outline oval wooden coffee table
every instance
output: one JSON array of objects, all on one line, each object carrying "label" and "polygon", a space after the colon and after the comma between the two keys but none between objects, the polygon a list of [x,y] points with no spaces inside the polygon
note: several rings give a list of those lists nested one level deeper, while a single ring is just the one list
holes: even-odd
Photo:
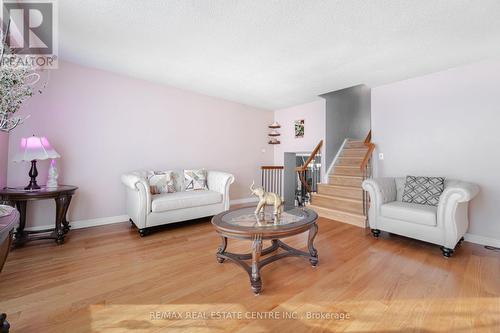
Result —
[{"label": "oval wooden coffee table", "polygon": [[[217,232],[221,236],[222,242],[216,253],[217,262],[222,263],[227,259],[234,262],[241,266],[249,275],[251,288],[255,294],[259,294],[262,289],[260,270],[263,266],[282,258],[292,256],[306,257],[314,268],[318,263],[318,253],[314,247],[313,242],[318,230],[317,221],[318,215],[310,209],[297,207],[285,208],[279,220],[275,223],[272,211],[266,209],[264,214],[257,217],[254,213],[255,207],[246,207],[223,212],[213,217],[212,222]],[[252,252],[247,254],[234,254],[226,251],[228,238],[248,240],[252,241]],[[307,244],[308,252],[301,251],[286,244],[279,239],[303,233],[309,231]],[[271,246],[264,249],[262,247],[263,240],[271,240]],[[276,253],[261,260],[261,256],[265,256],[276,251]],[[245,260],[251,260],[250,265]],[[277,252],[278,248],[284,251]]]}]

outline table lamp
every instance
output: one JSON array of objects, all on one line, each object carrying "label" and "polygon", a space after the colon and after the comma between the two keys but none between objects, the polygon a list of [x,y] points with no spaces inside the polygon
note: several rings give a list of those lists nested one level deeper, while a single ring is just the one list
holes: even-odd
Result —
[{"label": "table lamp", "polygon": [[44,137],[40,137],[32,136],[33,137],[23,138],[22,137],[19,151],[14,159],[14,162],[19,162],[24,161],[31,162],[31,168],[29,172],[30,181],[29,185],[25,187],[25,190],[31,190],[40,189],[40,187],[35,180],[38,175],[37,166],[36,167],[37,160],[42,160],[59,158],[60,156],[51,146],[48,140]]}]

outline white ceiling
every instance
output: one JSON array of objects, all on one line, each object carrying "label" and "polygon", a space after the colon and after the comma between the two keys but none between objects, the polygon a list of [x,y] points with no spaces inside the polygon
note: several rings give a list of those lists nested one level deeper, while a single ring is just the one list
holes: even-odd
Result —
[{"label": "white ceiling", "polygon": [[346,0],[342,1],[268,0],[59,0],[59,17],[60,55],[63,59],[84,65],[103,69],[268,109],[277,109],[314,100],[317,95],[362,83],[375,86],[493,57],[500,56],[500,0]]}]

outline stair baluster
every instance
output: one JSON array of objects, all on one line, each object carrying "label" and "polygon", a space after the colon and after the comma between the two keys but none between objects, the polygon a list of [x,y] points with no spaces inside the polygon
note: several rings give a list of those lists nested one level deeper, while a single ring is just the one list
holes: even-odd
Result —
[{"label": "stair baluster", "polygon": [[261,166],[261,184],[265,191],[277,193],[281,197],[283,197],[283,178],[284,166]]}]

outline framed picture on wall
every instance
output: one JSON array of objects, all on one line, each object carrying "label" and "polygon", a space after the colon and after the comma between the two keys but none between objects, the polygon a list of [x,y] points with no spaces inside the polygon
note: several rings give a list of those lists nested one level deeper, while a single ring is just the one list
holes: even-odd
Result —
[{"label": "framed picture on wall", "polygon": [[300,119],[302,120],[295,120],[294,123],[295,138],[303,138],[304,136],[304,123],[305,123],[304,119]]}]

